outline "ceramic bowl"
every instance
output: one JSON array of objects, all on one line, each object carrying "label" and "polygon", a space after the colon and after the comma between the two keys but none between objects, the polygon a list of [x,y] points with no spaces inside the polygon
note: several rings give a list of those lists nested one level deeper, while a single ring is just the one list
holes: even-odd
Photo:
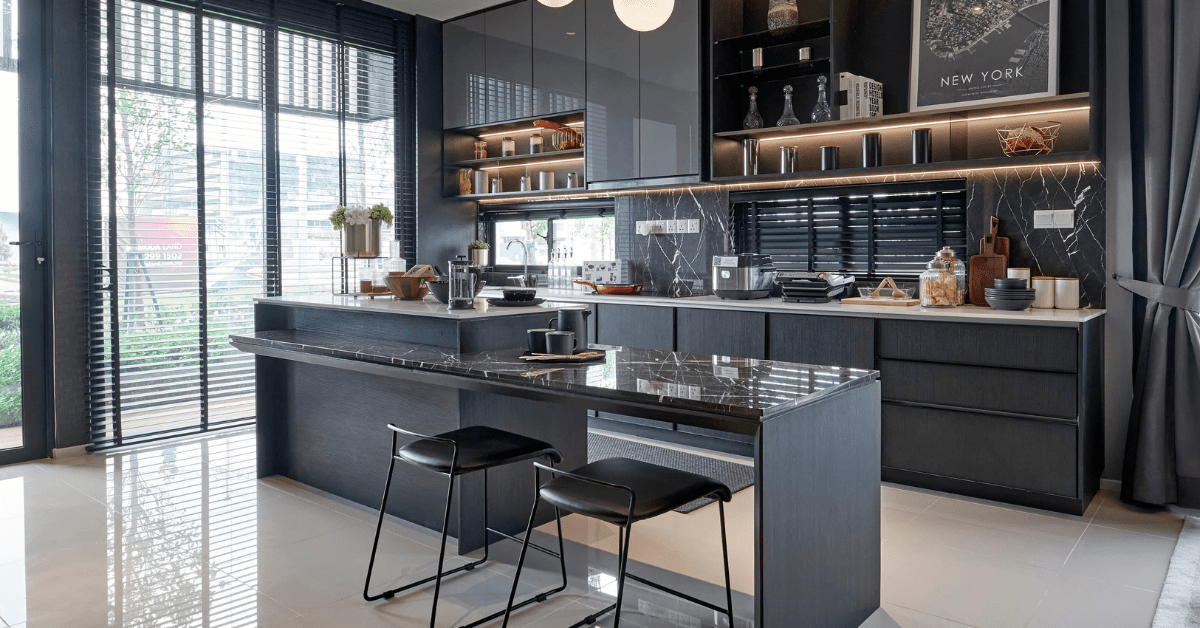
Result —
[{"label": "ceramic bowl", "polygon": [[1035,298],[1021,299],[1006,299],[989,296],[985,296],[988,303],[996,310],[1015,311],[1021,311],[1029,308],[1034,302]]}]

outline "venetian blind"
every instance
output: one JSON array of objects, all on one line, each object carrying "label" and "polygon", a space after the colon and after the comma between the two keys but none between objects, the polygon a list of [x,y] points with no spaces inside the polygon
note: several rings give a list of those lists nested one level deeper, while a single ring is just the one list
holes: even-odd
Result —
[{"label": "venetian blind", "polygon": [[249,423],[254,419],[254,359],[229,347],[228,335],[253,330],[253,297],[330,289],[330,257],[339,254],[327,216],[340,203],[385,203],[397,216],[395,236],[407,245],[415,228],[412,188],[411,126],[395,122],[411,115],[411,21],[404,15],[360,10],[321,0],[221,0],[181,3],[93,0],[88,5],[90,146],[88,165],[91,284],[90,408],[93,450]]},{"label": "venetian blind", "polygon": [[738,252],[770,254],[779,269],[853,274],[860,280],[880,279],[884,277],[915,278],[938,250],[949,245],[962,260],[966,255],[966,219],[965,180],[882,184],[853,187],[809,188],[795,190],[731,194],[734,249]]}]

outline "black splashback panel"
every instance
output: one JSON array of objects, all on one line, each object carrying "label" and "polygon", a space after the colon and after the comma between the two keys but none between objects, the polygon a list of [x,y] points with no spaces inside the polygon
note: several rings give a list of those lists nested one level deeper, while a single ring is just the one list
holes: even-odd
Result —
[{"label": "black splashback panel", "polygon": [[[1081,280],[1081,306],[1103,308],[1105,304],[1106,235],[1105,230],[1105,179],[1103,167],[1094,163],[1052,167],[963,171],[938,173],[937,179],[964,177],[967,181],[968,254],[975,254],[994,214],[1001,219],[1001,235],[1008,237],[1012,245],[1011,266],[1029,267],[1034,275],[1077,277]],[[705,188],[653,190],[616,197],[616,257],[630,260],[631,281],[645,284],[646,294],[677,297],[711,294],[711,256],[727,252],[729,241],[729,192],[746,186],[713,187]],[[701,234],[636,235],[636,221],[700,218]],[[1075,209],[1074,229],[1033,229],[1033,211],[1039,209]],[[860,177],[841,180],[821,179],[819,185],[859,185],[866,182]],[[804,187],[804,181],[797,181],[789,187]],[[907,176],[890,180],[913,180]]]}]

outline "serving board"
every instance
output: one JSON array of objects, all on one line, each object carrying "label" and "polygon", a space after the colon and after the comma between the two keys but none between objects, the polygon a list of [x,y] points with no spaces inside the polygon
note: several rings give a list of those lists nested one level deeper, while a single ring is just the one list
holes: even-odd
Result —
[{"label": "serving board", "polygon": [[842,299],[840,303],[851,305],[885,306],[890,307],[908,307],[920,304],[920,300],[915,298],[898,299],[884,298],[871,298],[854,297]]},{"label": "serving board", "polygon": [[606,351],[596,350],[590,350],[572,355],[542,354],[526,351],[519,357],[523,360],[530,362],[549,363],[581,363],[601,361],[605,359],[606,355]]}]

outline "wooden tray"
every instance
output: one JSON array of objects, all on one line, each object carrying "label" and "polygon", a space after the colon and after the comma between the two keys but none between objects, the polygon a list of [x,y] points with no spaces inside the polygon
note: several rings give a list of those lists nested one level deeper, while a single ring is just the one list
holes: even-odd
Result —
[{"label": "wooden tray", "polygon": [[916,298],[897,299],[887,298],[871,298],[853,297],[840,300],[842,304],[851,305],[885,306],[888,307],[908,307],[920,304],[920,300]]},{"label": "wooden tray", "polygon": [[606,358],[606,352],[601,350],[590,350],[570,356],[547,354],[536,354],[526,351],[519,357],[527,362],[546,363],[582,363],[602,361]]}]

